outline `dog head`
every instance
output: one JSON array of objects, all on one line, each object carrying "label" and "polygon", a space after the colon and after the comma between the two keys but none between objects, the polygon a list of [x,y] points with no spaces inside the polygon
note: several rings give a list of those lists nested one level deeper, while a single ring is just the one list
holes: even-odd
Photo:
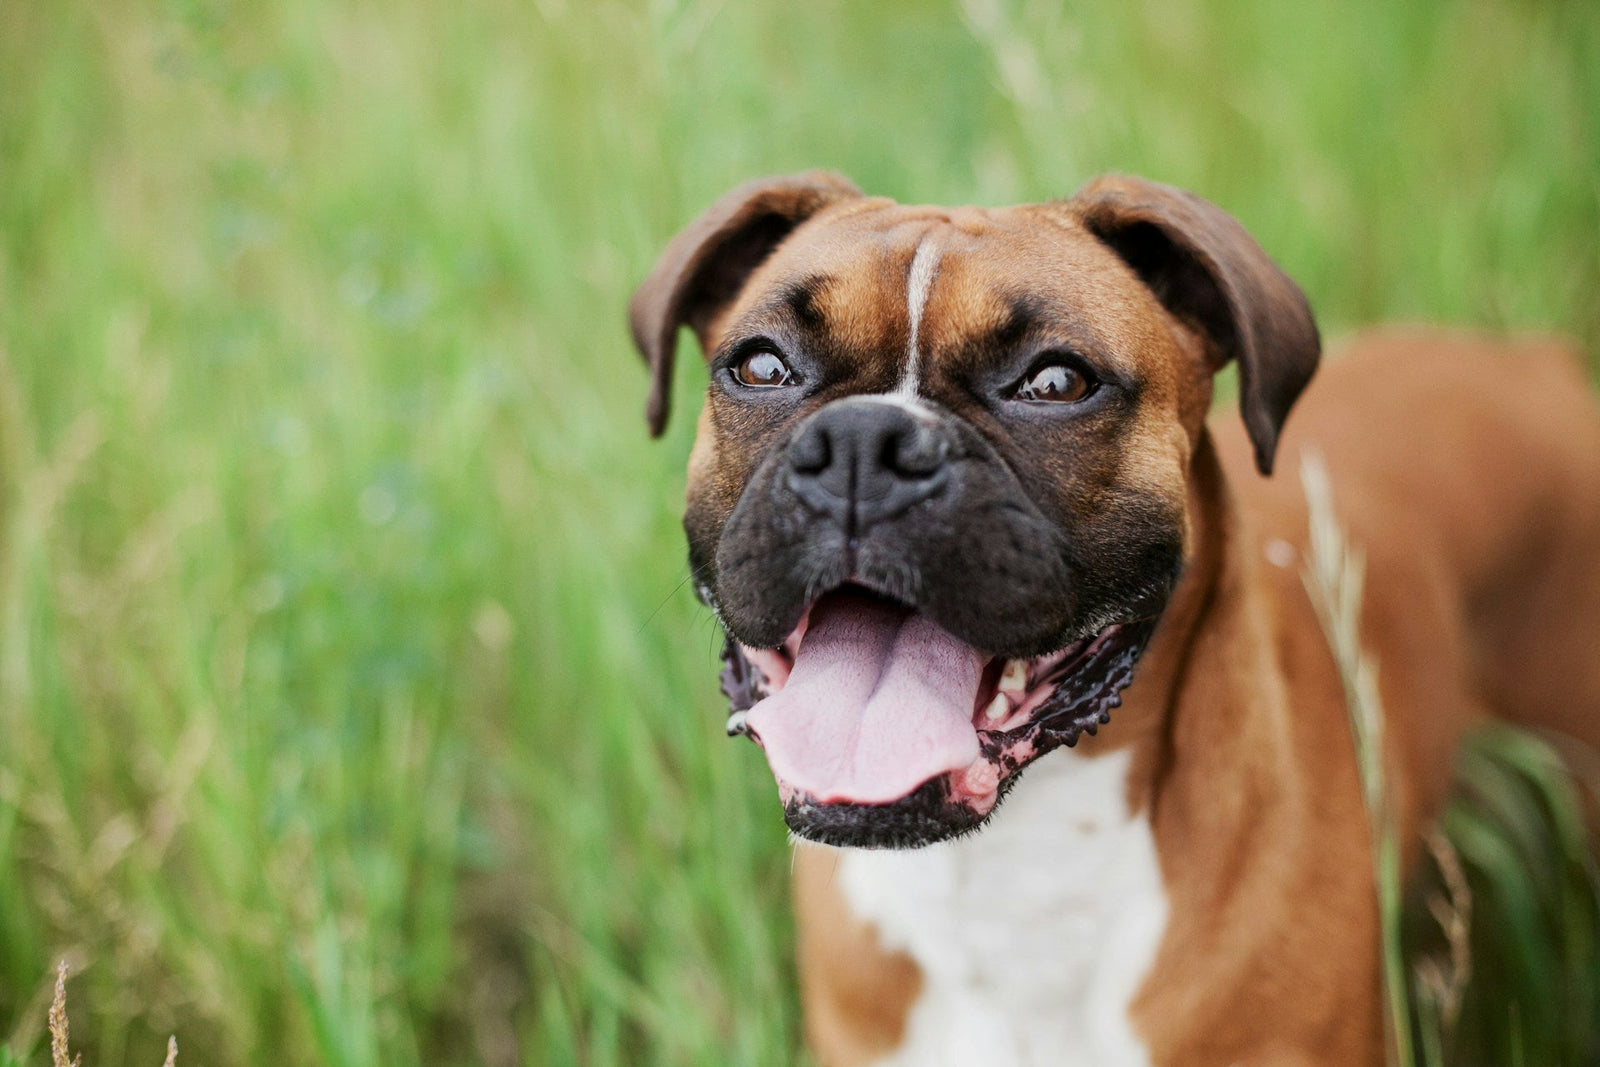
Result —
[{"label": "dog head", "polygon": [[863,195],[838,175],[817,172],[750,183],[729,193],[672,242],[631,303],[632,332],[654,375],[648,414],[652,433],[664,428],[677,332],[690,325],[710,363],[710,385],[690,463],[686,525],[694,586],[730,635],[724,685],[735,705],[729,732],[748,733],[764,748],[795,833],[835,844],[912,847],[977,827],[1028,761],[1106,722],[1183,569],[1189,542],[1187,482],[1218,368],[1237,360],[1243,413],[1261,471],[1269,473],[1282,421],[1315,369],[1320,344],[1306,299],[1231,216],[1188,192],[1128,177],[1099,178],[1068,201],[998,209],[913,207]]}]

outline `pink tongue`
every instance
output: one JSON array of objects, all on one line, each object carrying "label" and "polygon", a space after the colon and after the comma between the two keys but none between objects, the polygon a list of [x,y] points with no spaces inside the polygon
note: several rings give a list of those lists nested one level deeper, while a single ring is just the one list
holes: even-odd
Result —
[{"label": "pink tongue", "polygon": [[971,718],[984,661],[981,654],[921,616],[861,596],[833,595],[816,604],[786,685],[751,709],[746,723],[761,743],[777,780],[822,802],[887,803],[902,798],[933,777],[967,767],[979,757],[978,737]]}]

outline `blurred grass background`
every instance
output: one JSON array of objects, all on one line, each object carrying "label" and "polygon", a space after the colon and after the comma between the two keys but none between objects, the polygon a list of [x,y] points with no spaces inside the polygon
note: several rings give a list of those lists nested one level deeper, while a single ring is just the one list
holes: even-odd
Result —
[{"label": "blurred grass background", "polygon": [[667,237],[723,189],[756,174],[824,165],[901,200],[992,203],[1060,196],[1103,169],[1129,170],[1194,188],[1235,212],[1307,289],[1329,333],[1392,318],[1567,332],[1600,351],[1600,10],[1582,0],[1354,0],[1338,5],[1209,0],[1062,6],[1034,2],[733,4],[706,1],[330,0],[0,0],[0,1041],[24,1063],[43,1063],[43,1019],[58,956],[74,963],[74,1034],[94,1066],[158,1062],[174,1030],[189,1062],[217,1064],[754,1064],[798,1059],[780,814],[756,750],[723,741],[712,622],[686,591],[676,510],[702,370],[688,359],[666,443],[645,440],[643,376],[622,327],[625,299]]}]

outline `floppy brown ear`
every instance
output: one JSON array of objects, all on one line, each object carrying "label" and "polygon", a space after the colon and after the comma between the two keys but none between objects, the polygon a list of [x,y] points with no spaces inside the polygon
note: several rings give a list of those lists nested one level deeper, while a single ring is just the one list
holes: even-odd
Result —
[{"label": "floppy brown ear", "polygon": [[634,341],[651,369],[652,385],[646,413],[652,436],[660,436],[666,424],[670,399],[670,385],[679,328],[687,323],[705,343],[705,332],[717,313],[731,302],[750,275],[795,228],[828,204],[862,195],[852,183],[835,173],[817,170],[794,175],[753,180],[728,192],[671,241],[630,302],[630,323]]},{"label": "floppy brown ear", "polygon": [[1092,180],[1068,204],[1084,224],[1131,266],[1171,313],[1202,333],[1211,344],[1217,370],[1229,359],[1237,359],[1240,367],[1240,404],[1259,470],[1270,475],[1280,431],[1290,409],[1316,370],[1320,352],[1319,335],[1306,297],[1234,218],[1204,199],[1174,187],[1131,177],[1111,175]]}]

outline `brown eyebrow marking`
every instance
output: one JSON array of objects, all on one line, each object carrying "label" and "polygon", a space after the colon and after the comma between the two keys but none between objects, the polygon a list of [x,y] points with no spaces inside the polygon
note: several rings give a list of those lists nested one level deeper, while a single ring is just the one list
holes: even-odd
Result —
[{"label": "brown eyebrow marking", "polygon": [[1048,296],[1019,287],[1000,289],[992,294],[987,314],[954,343],[949,358],[970,366],[980,365],[984,360],[1008,358],[1028,348],[1069,350],[1091,360],[1097,368],[1118,375],[1126,376],[1127,362],[1117,356],[1115,348],[1079,314]]},{"label": "brown eyebrow marking", "polygon": [[1013,294],[1007,300],[1006,314],[989,333],[989,340],[998,347],[1009,348],[1018,345],[1048,314],[1044,301],[1032,294]]},{"label": "brown eyebrow marking", "polygon": [[1091,320],[1087,320],[1070,307],[1065,307],[1041,294],[1018,291],[1001,296],[1006,305],[1004,313],[996,317],[995,326],[973,340],[1003,349],[1017,347],[1033,339],[1043,343],[1052,343],[1079,350],[1114,352],[1114,348],[1096,328]]},{"label": "brown eyebrow marking", "polygon": [[819,306],[819,300],[834,283],[835,279],[827,275],[818,274],[806,276],[796,281],[787,283],[780,289],[775,303],[789,312],[801,327],[817,331],[824,325],[825,317]]},{"label": "brown eyebrow marking", "polygon": [[1057,333],[1061,318],[1048,301],[1035,294],[1022,292],[996,293],[992,313],[960,342],[960,350],[972,354],[983,352],[1007,352],[1021,346],[1031,337]]}]

